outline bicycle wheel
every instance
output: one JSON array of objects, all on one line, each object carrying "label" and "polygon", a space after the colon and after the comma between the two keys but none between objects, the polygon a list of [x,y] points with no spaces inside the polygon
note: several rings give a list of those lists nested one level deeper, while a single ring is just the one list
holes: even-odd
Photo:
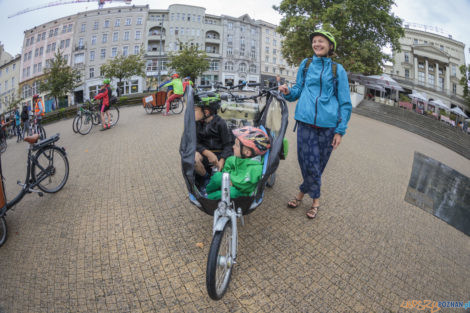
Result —
[{"label": "bicycle wheel", "polygon": [[93,126],[92,118],[91,114],[87,113],[83,115],[82,115],[80,119],[81,119],[81,126],[78,130],[80,134],[84,135],[88,134],[91,130]]},{"label": "bicycle wheel", "polygon": [[218,300],[222,298],[228,287],[230,280],[234,262],[232,258],[233,247],[232,246],[232,227],[230,219],[225,225],[223,231],[217,231],[214,235],[211,245],[208,257],[206,275],[206,285],[209,296],[214,300]]},{"label": "bicycle wheel", "polygon": [[110,113],[111,121],[109,122],[111,126],[115,126],[117,123],[119,119],[119,109],[115,106],[110,106],[109,110],[107,111]]},{"label": "bicycle wheel", "polygon": [[98,112],[93,112],[92,115],[92,121],[93,125],[99,125],[101,121],[100,120],[100,113]]},{"label": "bicycle wheel", "polygon": [[4,244],[7,238],[7,228],[6,221],[4,216],[3,215],[0,219],[0,247]]},{"label": "bicycle wheel", "polygon": [[80,117],[81,116],[77,114],[74,118],[72,124],[73,132],[76,133],[78,132],[76,125],[77,127],[77,121]]},{"label": "bicycle wheel", "polygon": [[38,132],[40,136],[40,140],[46,139],[46,133],[44,127],[42,125],[38,125]]},{"label": "bicycle wheel", "polygon": [[59,148],[55,146],[47,146],[39,151],[35,156],[31,171],[33,180],[37,182],[39,181],[38,186],[41,190],[47,193],[54,193],[62,189],[67,181],[69,173],[69,165],[68,160],[64,152]]},{"label": "bicycle wheel", "polygon": [[153,107],[151,103],[146,103],[145,106],[145,110],[147,114],[151,114],[153,111]]},{"label": "bicycle wheel", "polygon": [[176,99],[171,105],[171,110],[174,114],[178,114],[182,112],[184,108],[184,105],[182,100],[180,99]]},{"label": "bicycle wheel", "polygon": [[4,153],[6,151],[7,147],[7,142],[6,138],[4,138],[0,140],[0,153]]}]

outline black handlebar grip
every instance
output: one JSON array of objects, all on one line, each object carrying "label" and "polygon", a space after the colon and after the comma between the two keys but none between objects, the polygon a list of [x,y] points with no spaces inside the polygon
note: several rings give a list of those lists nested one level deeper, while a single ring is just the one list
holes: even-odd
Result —
[{"label": "black handlebar grip", "polygon": [[259,86],[262,84],[258,83],[248,83],[247,86],[252,87]]}]

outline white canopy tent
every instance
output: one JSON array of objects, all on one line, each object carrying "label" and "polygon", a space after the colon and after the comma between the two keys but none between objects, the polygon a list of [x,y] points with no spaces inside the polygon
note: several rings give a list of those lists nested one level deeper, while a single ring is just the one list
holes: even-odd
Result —
[{"label": "white canopy tent", "polygon": [[427,100],[427,98],[425,94],[422,94],[414,90],[413,90],[412,94],[409,94],[410,99],[411,98],[414,98],[418,100],[426,102]]},{"label": "white canopy tent", "polygon": [[403,91],[405,90],[392,78],[389,75],[385,74],[380,74],[382,75],[377,75],[365,76],[368,81],[368,83],[384,86],[382,87],[387,88],[394,90]]},{"label": "white canopy tent", "polygon": [[457,115],[461,116],[465,118],[469,118],[468,117],[459,107],[456,107],[449,110]]}]

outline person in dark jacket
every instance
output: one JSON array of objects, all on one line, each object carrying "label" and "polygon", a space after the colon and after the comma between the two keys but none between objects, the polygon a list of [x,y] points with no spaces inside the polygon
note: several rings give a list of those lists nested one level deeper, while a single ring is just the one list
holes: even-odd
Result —
[{"label": "person in dark jacket", "polygon": [[21,114],[21,121],[23,124],[23,131],[22,136],[23,138],[28,135],[29,135],[29,114],[27,105],[24,105]]},{"label": "person in dark jacket", "polygon": [[313,219],[316,215],[320,206],[320,191],[322,174],[333,150],[339,146],[346,131],[352,108],[347,73],[341,65],[332,61],[330,57],[336,49],[336,42],[331,33],[323,30],[316,30],[310,36],[310,40],[314,54],[312,58],[304,59],[300,65],[297,75],[296,85],[289,89],[286,85],[279,86],[279,90],[283,93],[286,100],[291,101],[297,101],[294,119],[298,127],[297,138],[297,153],[303,181],[295,198],[289,201],[286,206],[297,209],[306,193],[314,200],[307,213],[307,217]]},{"label": "person in dark jacket", "polygon": [[217,111],[220,106],[220,99],[207,97],[196,100],[195,107],[196,131],[197,141],[195,159],[195,170],[198,175],[208,181],[209,177],[213,170],[219,171],[223,169],[225,161],[233,153],[232,148],[232,136],[229,132],[226,122],[221,117],[217,115]]}]

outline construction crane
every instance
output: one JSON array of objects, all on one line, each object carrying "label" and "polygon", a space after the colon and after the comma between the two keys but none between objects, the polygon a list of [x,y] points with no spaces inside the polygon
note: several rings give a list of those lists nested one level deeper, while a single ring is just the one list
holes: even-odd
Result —
[{"label": "construction crane", "polygon": [[98,3],[98,7],[99,9],[103,8],[104,4],[106,3],[119,2],[123,2],[127,5],[131,4],[132,0],[70,0],[66,1],[56,1],[41,5],[34,7],[24,9],[9,16],[7,17],[10,18],[29,12],[45,8],[61,5],[68,4],[83,3],[92,2],[96,2]]}]

